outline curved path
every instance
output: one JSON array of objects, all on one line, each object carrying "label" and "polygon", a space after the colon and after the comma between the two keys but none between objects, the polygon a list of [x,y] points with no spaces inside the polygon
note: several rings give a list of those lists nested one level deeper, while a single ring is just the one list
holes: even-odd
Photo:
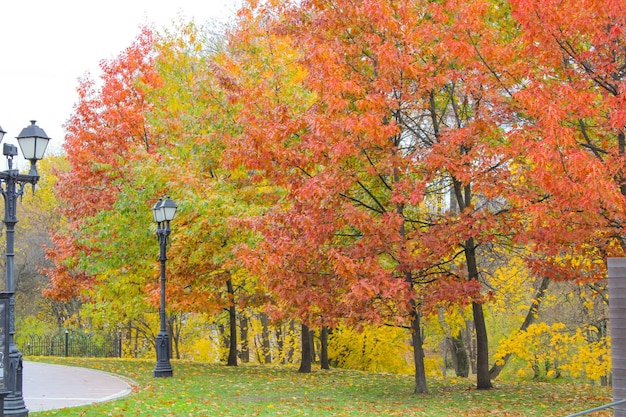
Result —
[{"label": "curved path", "polygon": [[132,390],[130,384],[121,378],[111,374],[95,370],[73,367],[24,361],[23,369],[23,394],[26,407],[32,412],[59,408],[72,407],[117,399],[130,394]]}]

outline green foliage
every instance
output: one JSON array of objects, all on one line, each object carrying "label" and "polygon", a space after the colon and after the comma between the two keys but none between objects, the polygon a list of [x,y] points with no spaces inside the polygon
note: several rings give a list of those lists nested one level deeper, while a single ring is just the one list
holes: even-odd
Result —
[{"label": "green foliage", "polygon": [[19,328],[20,334],[25,334],[31,336],[40,336],[53,334],[58,331],[58,328],[52,323],[48,321],[48,322],[39,317],[33,316],[27,316],[22,319],[18,320],[16,317],[16,328]]}]

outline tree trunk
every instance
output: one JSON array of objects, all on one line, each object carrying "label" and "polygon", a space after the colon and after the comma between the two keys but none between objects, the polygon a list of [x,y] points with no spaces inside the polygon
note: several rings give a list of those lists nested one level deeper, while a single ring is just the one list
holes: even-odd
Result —
[{"label": "tree trunk", "polygon": [[[134,350],[134,357],[137,358],[138,358],[138,351],[139,329],[137,328],[135,328]],[[129,332],[132,338],[132,327]]]},{"label": "tree trunk", "polygon": [[[544,297],[550,282],[549,278],[544,277],[541,282],[539,287],[537,290],[525,319],[520,328],[521,331],[525,331],[535,320],[537,312]],[[502,360],[502,364],[494,364],[490,370],[490,375],[492,379],[497,378],[508,362],[512,355],[508,352]]]},{"label": "tree trunk", "polygon": [[264,364],[271,364],[272,357],[271,356],[271,350],[269,333],[268,320],[268,316],[264,313],[261,314],[262,332],[261,336],[262,342],[262,356]]},{"label": "tree trunk", "polygon": [[248,329],[249,324],[247,316],[244,314],[239,314],[240,326],[240,333],[241,349],[239,353],[241,361],[244,363],[250,363],[250,351],[248,337],[249,339],[249,327]]},{"label": "tree trunk", "polygon": [[315,331],[311,329],[309,329],[309,335],[311,354],[311,359],[312,363],[317,363],[316,356],[317,358],[316,352],[316,348]]},{"label": "tree trunk", "polygon": [[311,357],[310,334],[309,328],[303,323],[301,327],[301,349],[302,353],[301,356],[301,362],[300,367],[298,371],[300,373],[311,373],[312,365]]},{"label": "tree trunk", "polygon": [[477,373],[476,368],[476,340],[474,336],[475,335],[473,318],[473,316],[471,320],[466,320],[466,328],[463,332],[464,336],[464,343],[468,354],[470,366],[470,371],[473,375]]},{"label": "tree trunk", "polygon": [[183,313],[173,313],[168,316],[167,322],[167,330],[170,337],[170,358],[180,359],[180,338],[182,327],[182,323],[183,321],[181,315]]},{"label": "tree trunk", "polygon": [[224,352],[229,351],[230,345],[230,337],[228,333],[226,333],[226,329],[223,323],[218,323],[217,326],[219,337],[218,341],[219,341],[220,348],[219,353],[220,351],[220,362],[225,361],[227,362],[227,357]]},{"label": "tree trunk", "polygon": [[411,312],[411,335],[414,355],[415,383],[414,394],[425,394],[428,392],[427,387],[424,360],[423,340],[422,339],[420,318],[415,301],[411,300],[412,311]]},{"label": "tree trunk", "polygon": [[287,330],[289,336],[289,343],[285,355],[285,359],[284,364],[288,364],[293,362],[295,337],[296,332],[295,325],[295,320],[289,320],[289,324]]},{"label": "tree trunk", "polygon": [[477,383],[477,389],[491,389],[492,387],[489,370],[488,345],[487,329],[486,328],[482,304],[473,301],[472,306],[474,317],[476,336],[476,361]]},{"label": "tree trunk", "polygon": [[284,358],[285,360],[285,351],[284,353],[285,345],[285,324],[282,322],[280,326],[276,326],[275,330],[277,350],[278,354],[277,355],[279,359],[279,363],[285,363]]},{"label": "tree trunk", "polygon": [[448,339],[451,350],[452,359],[455,371],[456,376],[466,378],[469,376],[469,368],[470,368],[468,352],[463,341],[463,335],[461,331],[454,337],[449,337]]},{"label": "tree trunk", "polygon": [[[413,347],[415,375],[415,383],[414,394],[423,394],[427,393],[426,376],[425,372],[423,343],[421,330],[420,315],[417,309],[417,305],[414,298],[411,298],[410,303],[411,309],[410,313],[411,337]],[[404,267],[404,281],[414,290],[414,283],[411,271]],[[406,231],[404,221],[400,226],[399,232],[404,243],[406,238]],[[404,216],[404,205],[399,203],[396,207],[396,211],[399,215]],[[394,182],[399,182],[400,176],[398,169],[394,167]]]},{"label": "tree trunk", "polygon": [[229,353],[227,362],[227,366],[237,366],[237,320],[235,298],[234,289],[231,278],[226,281],[229,298],[230,306],[228,307],[229,317],[229,334],[230,332],[229,341]]},{"label": "tree trunk", "polygon": [[167,330],[170,337],[170,347],[169,352],[170,358],[173,358],[180,359],[179,343],[179,339],[175,334],[175,332],[173,328],[174,327],[172,323],[170,322]]},{"label": "tree trunk", "polygon": [[[477,389],[491,389],[492,387],[489,370],[488,341],[487,331],[482,304],[474,301],[473,300],[472,307],[476,339],[476,363]],[[473,238],[466,240],[465,249],[465,253],[467,265],[468,277],[469,280],[478,280],[478,273],[476,257],[476,246]]]},{"label": "tree trunk", "polygon": [[321,369],[327,370],[330,369],[328,354],[328,327],[322,325],[320,336],[321,346],[320,359]]}]

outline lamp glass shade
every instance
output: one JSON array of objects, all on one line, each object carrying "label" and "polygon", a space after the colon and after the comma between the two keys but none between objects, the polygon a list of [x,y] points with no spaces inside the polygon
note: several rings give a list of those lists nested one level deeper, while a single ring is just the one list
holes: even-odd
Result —
[{"label": "lamp glass shade", "polygon": [[171,221],[175,217],[176,209],[177,211],[177,206],[174,201],[167,197],[163,202],[161,206],[161,211],[163,212],[163,216],[166,222],[167,221]]},{"label": "lamp glass shade", "polygon": [[161,206],[163,202],[162,199],[159,199],[152,208],[153,218],[156,223],[160,223],[164,221],[165,219],[163,214],[163,210],[161,210]]},{"label": "lamp glass shade", "polygon": [[48,145],[50,139],[46,134],[44,130],[37,126],[35,121],[31,121],[32,124],[23,129],[17,139],[25,159],[33,161],[42,159]]}]

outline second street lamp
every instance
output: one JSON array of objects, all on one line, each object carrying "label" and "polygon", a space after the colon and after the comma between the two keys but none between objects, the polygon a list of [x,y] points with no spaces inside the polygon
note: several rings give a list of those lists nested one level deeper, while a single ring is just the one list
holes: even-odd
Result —
[{"label": "second street lamp", "polygon": [[154,220],[157,224],[157,232],[160,248],[160,253],[159,260],[161,265],[160,274],[160,329],[156,339],[156,350],[157,362],[153,373],[154,377],[170,377],[174,374],[170,361],[171,342],[166,327],[165,294],[166,270],[166,249],[168,237],[170,234],[170,221],[174,218],[177,207],[173,200],[168,197],[165,200],[161,199],[153,206],[152,211]]},{"label": "second street lamp", "polygon": [[[5,216],[3,221],[6,227],[6,292],[10,293],[9,306],[9,311],[2,314],[9,314],[9,327],[8,331],[9,355],[6,386],[9,393],[4,402],[4,416],[28,416],[28,410],[25,405],[23,396],[22,385],[23,378],[22,374],[23,368],[22,354],[15,345],[15,296],[14,258],[15,254],[14,247],[15,226],[18,221],[16,215],[18,198],[23,195],[26,184],[30,184],[34,187],[40,178],[36,168],[36,162],[42,159],[50,139],[42,129],[33,120],[30,125],[23,129],[17,139],[25,159],[30,161],[30,170],[28,174],[21,174],[18,170],[13,168],[13,158],[19,154],[16,145],[5,143],[3,147],[3,153],[7,159],[8,169],[0,173],[0,193],[4,196],[5,208]],[[6,132],[0,126],[0,142]]]}]

